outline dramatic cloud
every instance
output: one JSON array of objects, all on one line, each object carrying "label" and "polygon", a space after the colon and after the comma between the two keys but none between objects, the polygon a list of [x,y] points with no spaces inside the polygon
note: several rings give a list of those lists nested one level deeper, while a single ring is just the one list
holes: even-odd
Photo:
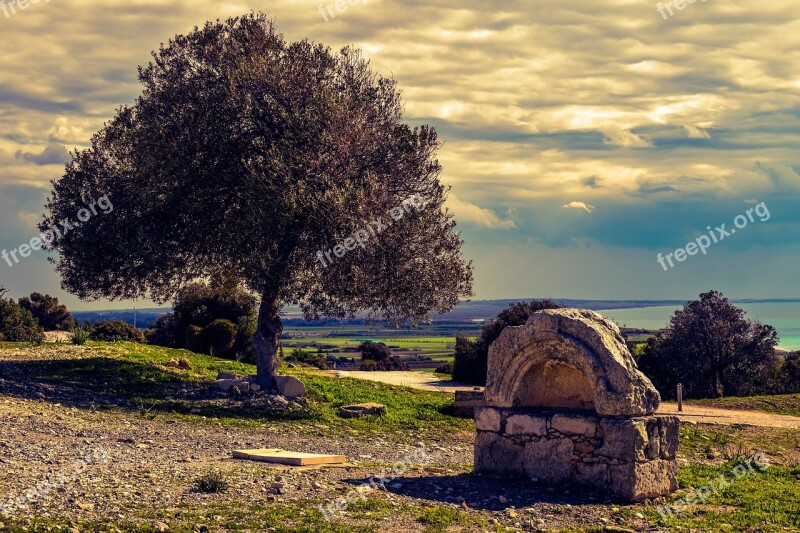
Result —
[{"label": "dramatic cloud", "polygon": [[[259,3],[194,0],[131,2],[108,0],[64,1],[34,4],[0,19],[5,53],[0,56],[0,192],[26,195],[24,208],[0,196],[3,242],[23,242],[68,149],[88,147],[91,137],[122,105],[132,103],[140,92],[136,70],[161,43],[206,21],[266,9],[290,40],[307,38],[336,48],[353,43],[363,49],[376,71],[396,78],[404,94],[408,123],[434,125],[445,143],[440,154],[444,180],[453,187],[450,202],[471,254],[478,259],[478,297],[540,295],[584,297],[689,297],[697,294],[697,279],[737,297],[786,296],[795,285],[800,234],[800,153],[800,5],[794,0],[755,3],[743,0],[697,2],[664,18],[654,2],[622,0],[557,0],[489,2],[477,0],[368,0],[331,13],[327,3],[284,0]],[[767,202],[773,218],[714,251],[720,259],[698,258],[694,267],[665,274],[655,261],[655,252],[680,245],[696,232],[736,217],[747,198]],[[29,274],[0,272],[0,280],[20,294],[58,281],[43,265]],[[513,295],[497,280],[509,263],[520,264]],[[749,264],[770,270],[769,276],[740,266]],[[568,286],[571,294],[550,292]]]}]

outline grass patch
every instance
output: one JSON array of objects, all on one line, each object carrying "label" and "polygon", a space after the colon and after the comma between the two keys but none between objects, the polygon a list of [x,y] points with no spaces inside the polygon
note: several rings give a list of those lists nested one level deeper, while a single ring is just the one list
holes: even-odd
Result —
[{"label": "grass patch", "polygon": [[195,490],[202,493],[223,493],[227,491],[229,487],[229,485],[224,475],[221,472],[213,471],[195,479],[193,483]]},{"label": "grass patch", "polygon": [[800,505],[796,496],[800,491],[800,468],[794,467],[771,466],[762,472],[755,471],[735,480],[733,474],[734,463],[727,463],[721,466],[689,465],[681,469],[679,475],[679,485],[685,489],[700,488],[723,474],[730,484],[710,496],[706,504],[690,505],[683,514],[664,518],[655,507],[647,507],[643,512],[653,525],[675,529],[707,531],[786,531],[787,526],[796,531],[800,526]]},{"label": "grass patch", "polygon": [[416,520],[426,526],[426,531],[435,532],[445,532],[449,527],[457,525],[466,525],[472,522],[470,516],[465,513],[449,507],[433,507],[425,510]]}]

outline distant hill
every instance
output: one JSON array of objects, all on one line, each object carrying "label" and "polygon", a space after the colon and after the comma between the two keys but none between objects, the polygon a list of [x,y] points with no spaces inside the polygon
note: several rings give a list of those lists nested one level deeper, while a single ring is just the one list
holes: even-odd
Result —
[{"label": "distant hill", "polygon": [[[513,301],[529,301],[533,298],[482,300],[463,302],[450,312],[434,316],[433,323],[443,325],[448,324],[479,323],[495,317]],[[660,306],[682,306],[686,300],[595,300],[553,299],[561,305],[595,310],[625,309]],[[94,323],[100,320],[121,320],[130,324],[134,324],[134,310],[81,311],[71,312],[77,321]],[[285,309],[284,326],[342,325],[362,325],[364,319],[308,321],[304,320],[298,307],[289,307]],[[172,310],[168,308],[136,309],[136,326],[143,329],[154,322],[162,315]],[[774,299],[768,300],[743,299],[731,301],[735,303],[747,303],[793,301],[800,301],[793,299]]]}]

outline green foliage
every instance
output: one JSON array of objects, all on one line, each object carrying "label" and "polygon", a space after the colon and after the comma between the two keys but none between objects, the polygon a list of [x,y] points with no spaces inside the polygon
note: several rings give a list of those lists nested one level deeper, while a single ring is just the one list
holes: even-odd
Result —
[{"label": "green foliage", "polygon": [[149,343],[171,347],[186,348],[194,352],[214,355],[223,358],[253,361],[252,340],[256,327],[256,299],[248,292],[229,279],[215,278],[210,283],[204,282],[191,283],[180,290],[173,304],[173,312],[160,317],[148,333]]},{"label": "green foliage", "polygon": [[126,322],[119,320],[113,321],[101,321],[96,323],[93,327],[90,333],[91,340],[111,342],[126,341],[141,343],[145,342],[144,334],[139,330]]},{"label": "green foliage", "polygon": [[236,326],[228,320],[224,319],[216,319],[203,329],[200,336],[204,345],[209,348],[209,352],[215,354],[224,353],[231,349],[235,343],[238,330]]},{"label": "green foliage", "polygon": [[448,507],[432,507],[425,510],[417,519],[421,523],[427,526],[426,531],[433,532],[446,532],[451,526],[460,525],[465,525],[471,522],[470,516],[459,510]]},{"label": "green foliage", "polygon": [[686,303],[682,309],[675,312],[668,327],[650,339],[639,361],[639,367],[651,380],[664,398],[675,398],[677,383],[683,383],[685,398],[714,398],[729,395],[741,396],[768,393],[773,387],[772,379],[777,362],[774,351],[777,344],[777,333],[773,327],[746,320],[743,310],[733,305],[719,292],[711,291],[700,295],[700,299]]},{"label": "green foliage", "polygon": [[285,359],[286,362],[295,363],[308,366],[312,366],[324,370],[328,368],[325,356],[321,354],[316,354],[305,351],[299,348],[295,348]]},{"label": "green foliage", "polygon": [[43,342],[44,337],[42,328],[30,312],[10,299],[6,299],[0,296],[0,334],[2,334],[4,340],[14,342],[28,342],[36,344]]},{"label": "green foliage", "polygon": [[436,368],[435,373],[442,374],[452,375],[454,370],[454,366],[453,361],[449,361]]},{"label": "green foliage", "polygon": [[203,493],[223,493],[227,491],[229,487],[229,484],[224,476],[225,475],[218,471],[212,471],[196,478],[193,483],[196,491]]},{"label": "green foliage", "polygon": [[76,323],[73,317],[64,305],[60,304],[58,298],[34,292],[28,297],[19,298],[19,305],[31,313],[45,331],[67,331],[71,330],[75,327]]},{"label": "green foliage", "polygon": [[370,341],[363,341],[359,347],[362,355],[360,370],[365,371],[386,371],[409,370],[408,365],[403,362],[399,357],[391,355],[391,351],[384,343],[377,343]]},{"label": "green foliage", "polygon": [[70,342],[74,345],[84,345],[90,338],[90,330],[84,327],[76,327],[73,331],[70,337]]},{"label": "green foliage", "polygon": [[463,336],[457,336],[456,341],[455,356],[453,368],[453,380],[481,386],[486,384],[487,367],[489,346],[497,339],[506,327],[524,325],[533,313],[540,310],[560,308],[560,306],[550,299],[527,302],[513,302],[494,319],[483,327],[479,338],[473,339]]},{"label": "green foliage", "polygon": [[[349,47],[336,50],[306,41],[288,42],[265,13],[254,13],[201,25],[168,41],[138,73],[143,91],[131,106],[124,106],[93,136],[90,148],[73,152],[63,177],[54,183],[41,231],[75,215],[75,207],[103,193],[114,202],[114,216],[93,217],[50,245],[64,288],[82,299],[149,297],[156,300],[173,300],[190,279],[205,279],[228,273],[260,298],[259,375],[273,374],[282,329],[280,317],[283,305],[299,304],[307,318],[325,316],[340,318],[367,309],[371,318],[397,324],[421,322],[449,310],[472,293],[472,266],[462,255],[463,242],[446,202],[448,189],[441,181],[437,153],[441,143],[434,128],[426,125],[411,128],[403,119],[403,102],[395,80],[377,75],[359,50]],[[355,233],[374,242],[352,249],[328,266],[323,265],[316,254]],[[364,220],[386,219],[392,211],[392,221],[377,245],[364,227]],[[231,320],[242,333],[244,324]]]}]

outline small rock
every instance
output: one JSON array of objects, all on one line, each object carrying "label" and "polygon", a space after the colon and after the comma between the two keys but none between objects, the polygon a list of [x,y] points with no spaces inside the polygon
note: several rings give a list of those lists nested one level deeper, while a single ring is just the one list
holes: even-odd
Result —
[{"label": "small rock", "polygon": [[94,509],[94,505],[90,503],[80,502],[76,502],[77,507],[83,510],[89,511]]},{"label": "small rock", "polygon": [[40,392],[36,392],[35,394],[34,392],[34,397],[35,397],[39,399],[46,399],[46,395]]},{"label": "small rock", "polygon": [[180,365],[179,361],[175,359],[172,359],[166,363],[165,366],[169,368],[178,368],[181,366]]},{"label": "small rock", "polygon": [[498,497],[498,499],[500,502],[500,503],[504,504],[508,503],[509,499],[502,495]]},{"label": "small rock", "polygon": [[253,392],[258,392],[261,390],[261,386],[255,383],[250,383],[250,391]]},{"label": "small rock", "polygon": [[277,387],[281,395],[287,398],[292,399],[304,396],[306,391],[305,386],[299,379],[291,376],[275,376]]},{"label": "small rock", "polygon": [[153,525],[153,529],[158,533],[165,533],[169,532],[170,529],[168,525],[162,522],[161,522],[156,521]]},{"label": "small rock", "polygon": [[238,386],[233,386],[230,390],[231,394],[232,394],[235,396],[240,396],[242,393]]},{"label": "small rock", "polygon": [[638,512],[634,514],[634,517],[638,519],[644,519],[644,515],[642,513]]},{"label": "small rock", "polygon": [[187,359],[183,358],[182,358],[178,361],[179,365],[179,368],[186,370],[191,370],[192,368],[190,363]]}]

